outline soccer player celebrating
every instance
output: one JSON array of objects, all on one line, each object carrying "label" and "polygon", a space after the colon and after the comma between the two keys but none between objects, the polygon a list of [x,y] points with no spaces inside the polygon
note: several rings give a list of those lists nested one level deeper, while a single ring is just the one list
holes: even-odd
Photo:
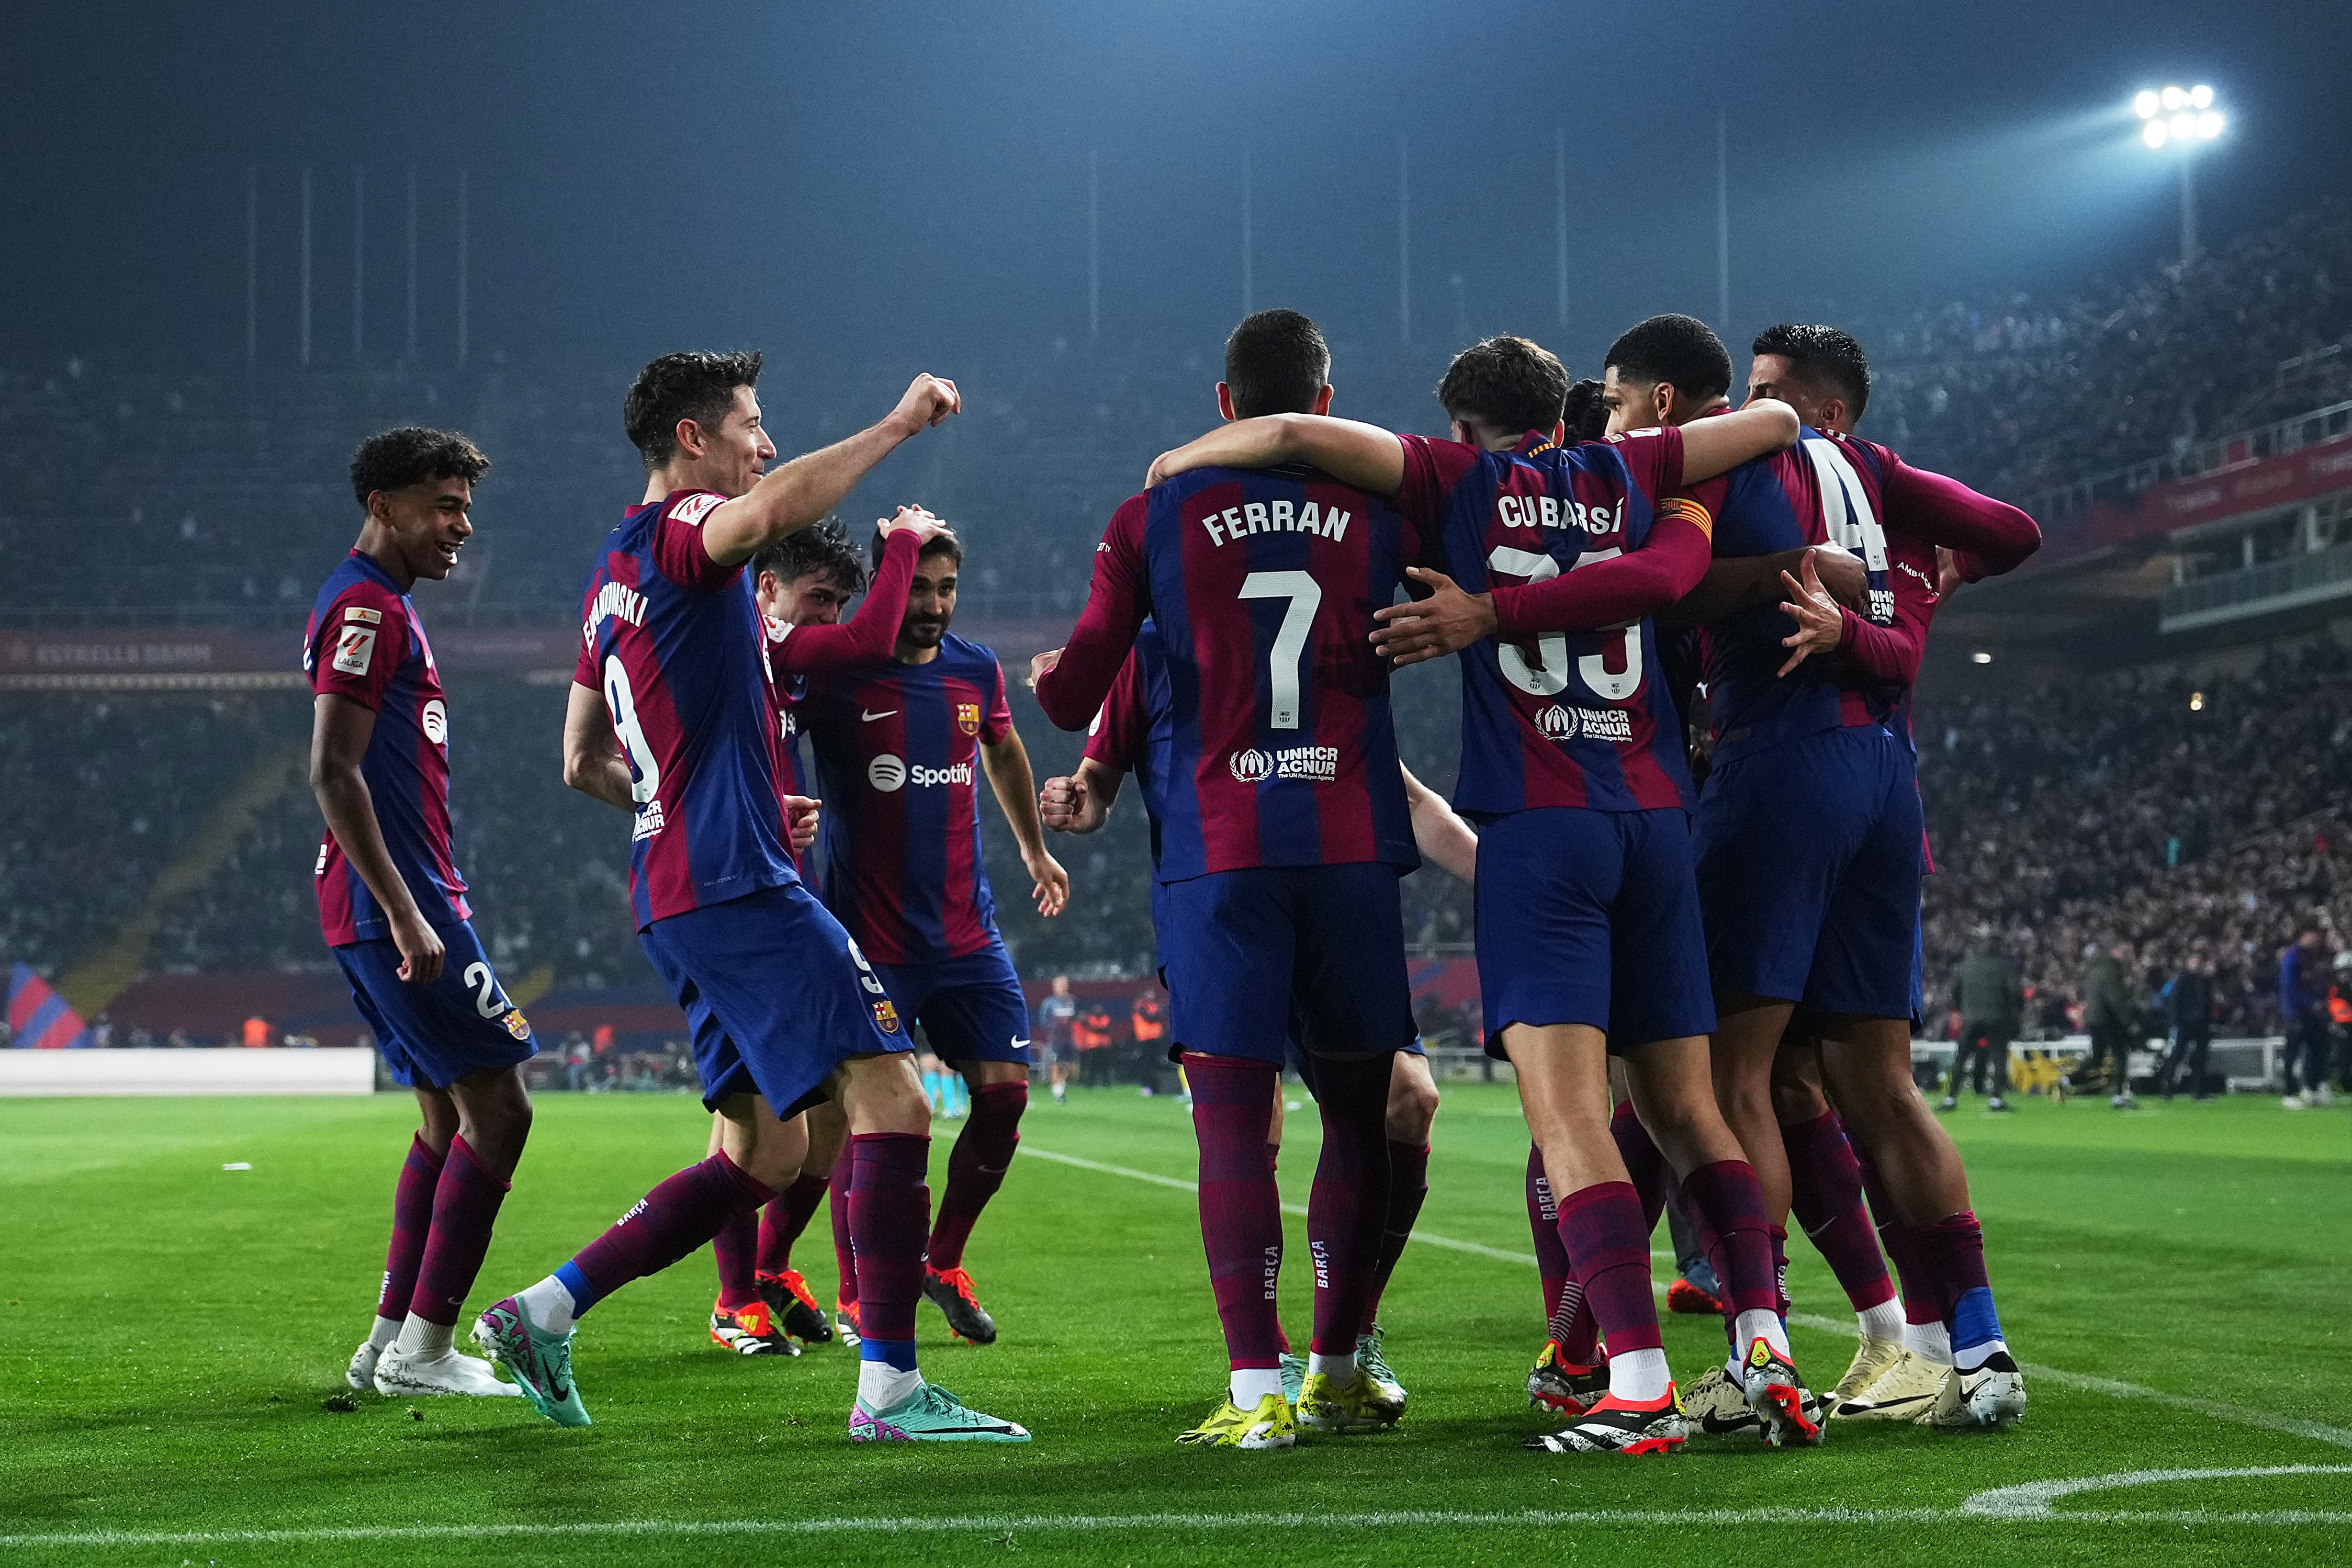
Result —
[{"label": "soccer player celebrating", "polygon": [[895,644],[885,658],[828,670],[812,680],[803,709],[829,810],[822,830],[825,904],[858,940],[902,1020],[920,1026],[930,1050],[971,1087],[971,1114],[950,1154],[949,1180],[930,1237],[923,1288],[957,1335],[977,1344],[993,1343],[998,1333],[962,1262],[970,1232],[1011,1166],[1028,1096],[1029,1036],[1026,998],[997,927],[982,853],[975,773],[982,771],[1015,835],[1041,915],[1057,916],[1068,900],[1068,876],[1044,843],[1030,761],[1010,716],[1002,669],[992,651],[951,633],[962,551],[953,536],[929,524],[907,585]]},{"label": "soccer player celebrating", "polygon": [[1385,497],[1433,531],[1433,553],[1450,571],[1413,569],[1433,597],[1379,612],[1381,646],[1402,664],[1465,649],[1465,751],[1455,805],[1479,825],[1479,958],[1490,1049],[1509,1059],[1558,1205],[1561,1239],[1610,1352],[1611,1390],[1570,1427],[1532,1442],[1557,1451],[1664,1452],[1685,1440],[1650,1291],[1647,1225],[1609,1133],[1608,1054],[1622,1054],[1635,1103],[1719,1238],[1717,1271],[1733,1296],[1748,1367],[1747,1389],[1775,1442],[1819,1440],[1780,1322],[1757,1181],[1713,1103],[1704,1039],[1712,1025],[1687,828],[1690,790],[1679,722],[1661,680],[1651,613],[1680,598],[1706,570],[1709,520],[1680,490],[1791,440],[1797,422],[1786,406],[1766,403],[1702,430],[1564,450],[1557,444],[1569,379],[1557,359],[1525,340],[1499,337],[1458,354],[1438,390],[1457,439],[1440,443],[1334,420],[1296,416],[1235,423],[1159,460],[1154,477],[1216,465],[1304,462]]},{"label": "soccer player celebrating", "polygon": [[[768,639],[771,705],[776,719],[777,786],[796,869],[805,883],[815,879],[808,852],[814,842],[817,803],[808,796],[801,765],[798,713],[811,672],[887,657],[919,542],[940,531],[941,526],[916,509],[902,508],[898,517],[877,524],[888,547],[867,601],[845,626],[842,611],[866,584],[865,563],[842,526],[833,519],[793,533],[762,549],[751,561],[755,599]],[[834,1332],[800,1271],[791,1266],[791,1249],[828,1193],[835,1166],[846,1143],[846,1127],[836,1107],[827,1102],[804,1113],[810,1146],[793,1186],[757,1211],[735,1211],[712,1240],[721,1286],[709,1322],[712,1341],[741,1354],[796,1354],[792,1338],[813,1343],[831,1340]],[[714,1114],[709,1155],[718,1153],[723,1118]]]},{"label": "soccer player celebrating", "polygon": [[[1867,362],[1850,336],[1828,327],[1778,327],[1758,339],[1748,395],[1789,401],[1809,423],[1796,447],[1738,468],[1699,493],[1717,513],[1720,559],[1683,614],[1702,620],[1716,767],[1698,812],[1698,875],[1721,1024],[1712,1043],[1719,1099],[1759,1172],[1777,1231],[1793,1202],[1856,1307],[1863,1340],[1831,1403],[1841,1416],[1917,1408],[1924,1396],[1874,1402],[1864,1393],[1902,1365],[1908,1384],[1937,1376],[1904,1358],[1905,1337],[1926,1357],[1942,1354],[1933,1335],[1906,1334],[1862,1203],[1864,1157],[1888,1160],[1908,1221],[1888,1239],[1899,1257],[1923,1247],[1933,1260],[1910,1269],[1939,1324],[1968,1301],[1968,1360],[1934,1416],[1940,1426],[2005,1425],[2022,1411],[2023,1386],[2001,1339],[1983,1276],[1982,1247],[1957,1153],[1909,1082],[1909,1022],[1918,1005],[1917,938],[1924,837],[1908,719],[1909,694],[1938,596],[1937,547],[1948,548],[1963,581],[2013,568],[2039,543],[2030,517],[1850,435],[1868,395]],[[1672,315],[1637,324],[1611,349],[1608,383],[1612,431],[1694,419],[1724,407],[1730,360],[1705,325]],[[1801,581],[1787,570],[1787,553],[1822,542],[1850,549],[1869,577],[1864,613],[1831,602],[1807,554]],[[1726,1378],[1710,1375],[1691,1388],[1691,1410],[1714,1430],[1738,1425]],[[1824,1040],[1822,1056],[1782,1044],[1801,1003],[1800,1038]],[[1851,1140],[1821,1091],[1826,1071],[1832,1097],[1859,1119]],[[1801,817],[1835,830],[1792,836],[1785,824]]]},{"label": "soccer player celebrating", "polygon": [[[1202,468],[1122,504],[1098,547],[1088,602],[1067,646],[1032,661],[1037,700],[1057,727],[1081,730],[1096,716],[1148,617],[1158,625],[1171,677],[1171,728],[1159,874],[1162,953],[1201,1151],[1200,1203],[1204,1240],[1231,1367],[1228,1399],[1183,1441],[1250,1449],[1292,1447],[1298,1424],[1336,1430],[1391,1424],[1401,1411],[1356,1359],[1392,1185],[1384,1124],[1394,1053],[1413,1040],[1397,879],[1417,863],[1390,713],[1387,668],[1370,644],[1373,608],[1390,601],[1420,548],[1417,533],[1382,502],[1320,475]],[[1294,1006],[1309,1023],[1324,1138],[1307,1226],[1317,1260],[1313,1341],[1296,1410],[1281,1387],[1276,1288],[1282,1239],[1280,1203],[1265,1146]],[[1246,319],[1228,340],[1221,405],[1242,416],[1328,407],[1329,352],[1311,320],[1280,309]]]},{"label": "soccer player celebrating", "polygon": [[[1153,915],[1156,929],[1161,918],[1158,868],[1172,712],[1165,662],[1156,625],[1147,621],[1089,735],[1076,772],[1047,780],[1039,799],[1045,825],[1058,831],[1090,834],[1105,824],[1129,772],[1138,778],[1150,830],[1154,866]],[[1380,1253],[1357,1348],[1358,1363],[1402,1412],[1408,1394],[1385,1358],[1384,1333],[1378,1321],[1379,1304],[1427,1195],[1430,1133],[1440,1098],[1419,1040],[1395,1055],[1384,1118],[1392,1181]],[[1475,882],[1476,836],[1437,793],[1403,768],[1402,775],[1418,852],[1466,883]],[[1307,1364],[1286,1346],[1279,1356],[1284,1392],[1295,1406]],[[1293,1030],[1288,1064],[1311,1080],[1315,1062]],[[1278,1101],[1267,1134],[1269,1161],[1278,1150],[1283,1113]]]},{"label": "soccer player celebrating", "polygon": [[961,407],[953,383],[919,375],[887,417],[857,435],[767,472],[775,449],[761,427],[757,354],[677,353],[649,363],[627,393],[625,425],[649,472],[646,497],[606,538],[585,590],[582,652],[566,714],[565,781],[634,816],[631,896],[643,948],[688,1015],[706,1105],[725,1116],[720,1151],[663,1182],[556,1273],[493,1306],[476,1324],[476,1337],[511,1372],[541,1413],[565,1426],[588,1422],[570,1370],[575,1321],[616,1289],[691,1254],[745,1203],[764,1203],[796,1179],[808,1141],[799,1113],[825,1099],[841,1106],[850,1129],[851,1207],[865,1325],[852,1440],[1027,1440],[1022,1427],[979,1414],[919,1375],[913,1330],[928,1212],[928,1110],[896,1012],[854,943],[800,883],[783,842],[765,640],[745,565],[764,547],[815,522],[893,448]]},{"label": "soccer player celebrating", "polygon": [[302,658],[315,697],[309,778],[327,826],[313,875],[323,932],[393,1077],[414,1091],[423,1115],[397,1183],[392,1235],[373,1330],[350,1360],[348,1382],[388,1395],[517,1394],[483,1363],[453,1349],[454,1326],[481,1264],[532,1118],[518,1067],[537,1050],[529,1024],[502,991],[477,936],[450,843],[447,702],[410,591],[417,579],[446,580],[471,533],[471,486],[490,465],[468,439],[455,433],[407,426],[373,435],[354,454],[350,477],[365,517],[357,543],[315,597]]}]

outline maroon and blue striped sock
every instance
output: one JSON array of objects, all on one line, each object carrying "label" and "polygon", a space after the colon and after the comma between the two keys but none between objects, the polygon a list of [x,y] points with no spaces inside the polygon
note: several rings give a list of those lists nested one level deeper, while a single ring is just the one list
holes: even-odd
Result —
[{"label": "maroon and blue striped sock", "polygon": [[1780,1127],[1791,1176],[1791,1215],[1829,1264],[1857,1314],[1893,1301],[1895,1290],[1864,1203],[1860,1163],[1834,1111],[1825,1110],[1817,1119]]},{"label": "maroon and blue striped sock", "polygon": [[1681,1186],[1707,1238],[1707,1256],[1727,1295],[1726,1304],[1732,1314],[1753,1311],[1777,1314],[1779,1308],[1772,1246],[1762,1196],[1752,1167],[1744,1160],[1726,1160],[1702,1166],[1682,1178]]},{"label": "maroon and blue striped sock", "polygon": [[970,1115],[950,1153],[948,1179],[929,1239],[929,1265],[944,1272],[961,1267],[970,1233],[985,1206],[1001,1187],[1013,1160],[1019,1139],[1018,1128],[1026,1107],[1029,1087],[1024,1081],[982,1084],[971,1092]]},{"label": "maroon and blue striped sock", "polygon": [[751,1207],[747,1204],[731,1210],[712,1238],[711,1247],[719,1283],[718,1307],[730,1312],[750,1305],[758,1300],[755,1278],[758,1221]]},{"label": "maroon and blue striped sock", "polygon": [[1307,1230],[1315,1278],[1312,1355],[1352,1358],[1372,1299],[1391,1183],[1385,1121],[1392,1057],[1327,1058],[1316,1062],[1316,1097],[1324,1135],[1308,1202]]},{"label": "maroon and blue striped sock", "polygon": [[1617,1104],[1611,1120],[1611,1134],[1640,1200],[1643,1216],[1652,1235],[1663,1213],[1672,1174],[1662,1155],[1640,1121],[1631,1100]]},{"label": "maroon and blue striped sock", "polygon": [[446,1327],[456,1324],[485,1257],[498,1213],[511,1185],[481,1164],[461,1134],[454,1136],[435,1191],[431,1226],[420,1263],[409,1310],[428,1322]]},{"label": "maroon and blue striped sock", "polygon": [[404,1319],[410,1307],[432,1223],[437,1186],[446,1160],[433,1152],[420,1132],[414,1135],[396,1183],[393,1226],[376,1312],[378,1318],[396,1322]]},{"label": "maroon and blue striped sock", "polygon": [[703,1247],[739,1207],[766,1201],[773,1193],[745,1172],[722,1150],[664,1180],[604,1233],[557,1270],[555,1276],[572,1298],[571,1315],[576,1319],[614,1291],[634,1280],[658,1272]]},{"label": "maroon and blue striped sock", "polygon": [[1270,1369],[1279,1366],[1281,1336],[1276,1294],[1283,1242],[1279,1197],[1265,1141],[1278,1085],[1278,1071],[1271,1062],[1187,1051],[1183,1059],[1199,1150],[1199,1214],[1217,1311],[1234,1369]]},{"label": "maroon and blue striped sock", "polygon": [[836,1301],[854,1306],[859,1299],[856,1261],[849,1216],[849,1193],[855,1164],[846,1143],[828,1182],[830,1217],[838,1276]]},{"label": "maroon and blue striped sock", "polygon": [[858,1271],[861,1360],[887,1362],[901,1372],[914,1370],[916,1311],[923,1282],[924,1249],[930,1215],[927,1176],[929,1139],[926,1134],[856,1134],[848,1142],[854,1166],[847,1206]]},{"label": "maroon and blue striped sock", "polygon": [[790,1270],[792,1248],[805,1230],[817,1207],[825,1200],[830,1186],[828,1173],[803,1170],[793,1183],[761,1210],[754,1266],[758,1274],[779,1276]]},{"label": "maroon and blue striped sock", "polygon": [[1559,1202],[1560,1240],[1572,1263],[1609,1355],[1614,1359],[1633,1351],[1660,1349],[1663,1343],[1652,1290],[1647,1229],[1643,1227],[1640,1197],[1631,1182],[1606,1182],[1581,1188]]},{"label": "maroon and blue striped sock", "polygon": [[1571,1321],[1578,1315],[1581,1301],[1580,1288],[1575,1283],[1574,1271],[1559,1237],[1558,1207],[1546,1176],[1539,1147],[1531,1145],[1526,1169],[1526,1200],[1549,1338],[1564,1343]]},{"label": "maroon and blue striped sock", "polygon": [[1431,1148],[1427,1144],[1415,1145],[1391,1140],[1388,1143],[1391,1179],[1389,1201],[1373,1281],[1360,1331],[1369,1333],[1373,1328],[1387,1284],[1408,1242],[1428,1192],[1427,1172]]}]

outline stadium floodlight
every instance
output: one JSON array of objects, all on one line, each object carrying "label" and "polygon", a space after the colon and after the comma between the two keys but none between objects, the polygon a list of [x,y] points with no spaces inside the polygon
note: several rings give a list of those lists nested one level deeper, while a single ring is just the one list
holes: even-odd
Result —
[{"label": "stadium floodlight", "polygon": [[1993,656],[1990,652],[1979,651],[1971,653],[1971,662],[1979,665],[1991,664]]},{"label": "stadium floodlight", "polygon": [[2228,125],[2225,115],[2216,105],[2216,94],[2210,85],[2200,84],[2187,89],[2172,83],[2158,89],[2142,89],[2134,96],[2131,108],[2142,124],[2141,140],[2151,151],[2171,150],[2178,158],[2181,190],[2181,256],[2184,263],[2193,259],[2198,251],[2193,164],[2197,147],[2220,137]]}]

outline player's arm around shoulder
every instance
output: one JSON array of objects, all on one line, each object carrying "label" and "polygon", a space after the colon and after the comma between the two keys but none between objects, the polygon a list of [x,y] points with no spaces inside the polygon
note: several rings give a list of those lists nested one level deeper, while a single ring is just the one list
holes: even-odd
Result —
[{"label": "player's arm around shoulder", "polygon": [[953,382],[924,373],[916,378],[893,411],[877,423],[841,442],[790,461],[761,477],[750,491],[715,507],[702,524],[702,543],[711,560],[724,569],[740,565],[767,545],[819,520],[831,512],[860,479],[901,443],[961,411],[961,395]]},{"label": "player's arm around shoulder", "polygon": [[1720,476],[1744,463],[1785,448],[1796,441],[1801,427],[1797,413],[1789,404],[1771,399],[1759,399],[1736,411],[1695,421],[1677,428],[1681,440],[1680,472],[1665,487],[1678,488]]},{"label": "player's arm around shoulder", "polygon": [[1355,487],[1381,497],[1396,497],[1405,482],[1405,461],[1402,444],[1395,434],[1379,426],[1318,414],[1285,413],[1233,421],[1157,459],[1147,475],[1147,487],[1154,486],[1180,474],[1205,467],[1261,468],[1304,463]]}]

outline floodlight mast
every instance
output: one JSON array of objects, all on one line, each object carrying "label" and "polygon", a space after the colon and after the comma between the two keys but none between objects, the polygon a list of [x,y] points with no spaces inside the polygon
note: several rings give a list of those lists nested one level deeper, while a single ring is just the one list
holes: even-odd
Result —
[{"label": "floodlight mast", "polygon": [[2216,107],[2213,89],[2203,83],[2185,89],[2175,83],[2158,89],[2143,89],[2135,96],[2132,109],[2142,123],[2142,141],[2151,150],[2173,149],[2178,161],[2180,187],[2180,254],[2183,264],[2194,259],[2199,251],[2194,173],[2195,156],[2200,144],[2218,139],[2226,126],[2225,115]]}]

